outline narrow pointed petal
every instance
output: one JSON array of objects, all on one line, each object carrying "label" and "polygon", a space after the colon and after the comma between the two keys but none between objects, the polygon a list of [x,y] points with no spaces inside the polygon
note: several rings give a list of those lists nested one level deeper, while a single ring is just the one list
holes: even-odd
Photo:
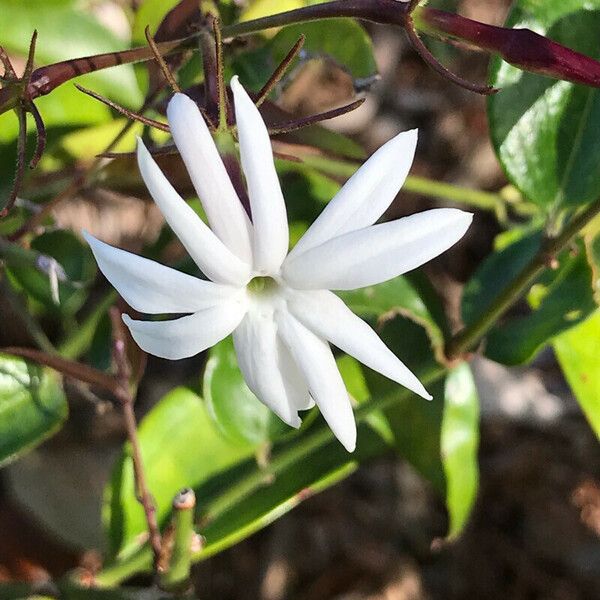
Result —
[{"label": "narrow pointed petal", "polygon": [[289,237],[286,209],[280,185],[275,168],[271,144],[267,129],[258,110],[236,77],[232,77],[231,86],[233,92],[242,166],[246,179],[251,208],[254,233],[254,266],[257,271],[265,274],[277,273],[288,251]]},{"label": "narrow pointed petal", "polygon": [[411,130],[399,134],[385,144],[374,153],[347,182],[329,203],[292,250],[291,255],[296,256],[333,238],[371,225],[379,219],[395,198],[405,181],[413,161],[417,142],[417,130]]},{"label": "narrow pointed petal", "polygon": [[422,212],[390,222],[376,225],[342,235],[294,257],[284,263],[282,272],[287,284],[298,289],[318,289],[351,290],[383,282],[420,266],[437,256],[455,244],[466,232],[472,220],[472,214],[451,208],[442,208]]},{"label": "narrow pointed petal", "polygon": [[172,360],[176,360],[193,356],[205,350],[226,337],[237,327],[244,316],[247,306],[243,300],[238,299],[228,301],[217,306],[200,311],[191,315],[172,320],[162,321],[143,321],[135,320],[127,315],[123,315],[123,320],[129,329],[135,341],[144,351],[156,356]]},{"label": "narrow pointed petal", "polygon": [[[273,317],[273,311],[262,311],[250,309],[240,324],[234,332],[233,338],[239,366],[248,386],[257,397],[280,417],[284,422],[293,427],[297,428],[302,424],[294,401],[299,391],[290,386],[289,390],[284,383],[279,357],[276,327]],[[292,398],[288,397],[288,392],[292,393]]]},{"label": "narrow pointed petal", "polygon": [[282,377],[290,405],[297,410],[308,410],[314,407],[315,403],[313,399],[310,395],[307,383],[297,364],[284,343],[279,334],[277,337],[277,345],[279,356],[279,364]]},{"label": "narrow pointed petal", "polygon": [[105,276],[130,306],[140,312],[151,314],[174,313],[191,313],[211,307],[230,298],[240,291],[235,288],[199,279],[126,251],[110,246],[84,231],[83,235],[90,246],[100,269]]},{"label": "narrow pointed petal", "polygon": [[167,115],[172,136],[188,171],[194,187],[206,213],[208,221],[212,230],[236,256],[248,263],[252,262],[251,237],[251,224],[234,188],[208,128],[196,104],[186,94],[176,93],[170,101],[167,108]]},{"label": "narrow pointed petal", "polygon": [[280,335],[307,381],[310,392],[326,421],[337,438],[349,452],[353,452],[356,445],[356,425],[349,397],[329,346],[325,341],[315,335],[286,311],[281,311],[277,313]]},{"label": "narrow pointed petal", "polygon": [[431,400],[431,396],[418,379],[392,352],[369,325],[353,313],[338,296],[328,291],[295,292],[288,302],[288,308],[297,319],[319,337],[326,339],[341,350],[354,357],[365,365],[407,388],[426,399]]},{"label": "narrow pointed petal", "polygon": [[151,195],[171,227],[194,261],[208,278],[215,282],[236,285],[244,285],[250,278],[250,265],[244,262],[231,252],[179,195],[166,178],[140,139],[137,153],[139,166],[142,177]]}]

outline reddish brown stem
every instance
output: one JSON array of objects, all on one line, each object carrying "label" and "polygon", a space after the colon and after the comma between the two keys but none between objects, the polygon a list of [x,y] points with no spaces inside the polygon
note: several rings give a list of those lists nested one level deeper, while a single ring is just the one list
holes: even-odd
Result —
[{"label": "reddish brown stem", "polygon": [[26,139],[27,132],[26,113],[21,105],[16,110],[19,126],[17,142],[17,161],[13,183],[8,200],[4,208],[0,212],[0,218],[4,218],[11,210],[15,203],[23,181],[25,167]]},{"label": "reddish brown stem", "polygon": [[160,130],[164,132],[170,132],[170,127],[166,124],[149,118],[134,112],[120,105],[101,95],[78,84],[74,84],[76,88],[83,93],[97,100],[113,109],[128,118],[146,125]]},{"label": "reddish brown stem", "polygon": [[455,74],[439,62],[433,55],[421,40],[413,25],[412,19],[408,18],[405,30],[413,48],[430,68],[445,78],[459,86],[470,91],[484,95],[490,95],[498,92],[499,90],[490,86],[475,83],[467,80]]},{"label": "reddish brown stem", "polygon": [[275,124],[269,128],[269,134],[274,135],[288,133],[295,130],[313,125],[323,121],[337,117],[350,112],[360,107],[365,102],[365,98],[361,98],[347,105],[321,113],[290,121],[280,124]]},{"label": "reddish brown stem", "polygon": [[47,138],[46,129],[42,118],[37,108],[33,102],[29,102],[27,106],[27,110],[33,117],[36,128],[36,138],[37,138],[35,150],[29,164],[29,169],[35,169],[45,150]]},{"label": "reddish brown stem", "polygon": [[143,507],[147,525],[150,545],[153,552],[155,569],[159,565],[162,542],[157,520],[155,503],[149,490],[147,483],[134,410],[134,402],[129,385],[131,370],[126,355],[126,344],[120,312],[114,306],[110,312],[113,334],[113,356],[117,372],[115,379],[121,390],[120,397],[128,439],[130,444],[137,498]]},{"label": "reddish brown stem", "polygon": [[166,63],[158,47],[151,34],[148,26],[145,27],[145,37],[156,61],[160,68],[166,80],[174,92],[177,93],[182,92],[172,72]]},{"label": "reddish brown stem", "polygon": [[261,105],[273,89],[280,81],[292,62],[301,50],[305,41],[305,36],[301,35],[297,41],[272,74],[257,95],[255,99],[255,103],[258,108]]}]

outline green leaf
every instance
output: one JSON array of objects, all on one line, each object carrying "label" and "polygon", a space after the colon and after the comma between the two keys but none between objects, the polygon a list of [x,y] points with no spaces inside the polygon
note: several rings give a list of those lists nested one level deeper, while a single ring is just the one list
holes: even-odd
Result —
[{"label": "green leaf", "polygon": [[210,349],[208,359],[203,378],[203,392],[208,411],[221,431],[233,442],[254,447],[278,438],[283,434],[293,432],[291,428],[284,423],[252,393],[246,384],[239,368],[231,335]]},{"label": "green leaf", "polygon": [[87,290],[83,287],[92,281],[97,271],[96,265],[89,247],[81,242],[72,232],[65,230],[57,230],[44,233],[33,240],[30,247],[45,255],[56,259],[67,275],[67,281],[58,283],[60,304],[56,305],[53,299],[49,277],[43,272],[37,269],[29,267],[12,267],[9,271],[12,278],[26,293],[40,303],[44,309],[50,312],[58,312],[62,314],[72,314],[80,308],[87,296]]},{"label": "green leaf", "polygon": [[[440,434],[443,411],[443,387],[439,381],[427,390],[433,395],[433,401],[427,401],[415,394],[406,394],[402,386],[365,367],[365,377],[372,397],[397,396],[397,401],[389,408],[383,411],[393,435],[395,448],[408,462],[430,482],[440,495],[444,495],[445,487],[443,467],[441,461]],[[430,339],[426,330],[418,324],[402,315],[385,320],[378,329],[379,335],[389,348],[421,379],[427,378],[429,373],[439,369],[434,360]]]},{"label": "green leaf", "polygon": [[545,275],[532,289],[528,297],[532,312],[525,316],[506,319],[491,330],[486,341],[486,356],[504,364],[513,365],[527,363],[553,337],[573,327],[587,318],[596,308],[592,284],[592,274],[583,246],[579,243],[575,256],[566,251],[559,258],[560,264],[557,270],[549,270]]},{"label": "green leaf", "polygon": [[553,341],[553,345],[558,361],[571,388],[590,424],[595,433],[600,437],[600,311],[596,312],[582,323],[556,337]]},{"label": "green leaf", "polygon": [[[348,19],[330,19],[326,20],[310,22],[293,25],[283,28],[271,41],[268,46],[273,58],[273,68],[279,63],[302,34],[306,37],[303,49],[304,54],[311,58],[327,58],[332,59],[347,70],[356,79],[369,78],[377,74],[377,66],[374,58],[372,42],[365,30],[355,21]],[[298,62],[297,58],[291,68]]]},{"label": "green leaf", "polygon": [[542,233],[539,229],[527,233],[523,232],[502,248],[494,252],[482,262],[465,287],[463,292],[462,303],[462,317],[466,325],[470,325],[485,313],[495,299],[515,278],[533,258],[539,250],[542,238]]},{"label": "green leaf", "polygon": [[[139,438],[147,474],[147,482],[157,505],[157,515],[159,522],[163,522],[170,511],[173,498],[178,491],[185,487],[195,488],[213,476],[252,454],[251,447],[234,444],[228,440],[216,429],[200,397],[187,388],[177,388],[165,396],[144,418],[139,427]],[[119,553],[126,554],[139,547],[135,540],[145,529],[145,520],[143,511],[135,496],[133,470],[129,452],[126,448],[118,462],[105,495],[105,523],[112,555]]]},{"label": "green leaf", "polygon": [[384,283],[351,291],[337,292],[353,312],[364,318],[379,321],[385,321],[399,314],[409,318],[424,327],[433,346],[437,348],[443,347],[443,331],[445,324],[439,322],[442,315],[433,309],[434,299],[431,297],[431,303],[426,303],[420,292],[425,289],[426,283],[420,278],[414,277],[400,276]]},{"label": "green leaf", "polygon": [[446,481],[446,502],[450,523],[448,538],[454,538],[461,533],[470,514],[476,498],[479,480],[479,473],[477,457],[479,438],[479,399],[469,364],[465,362],[450,371],[446,379],[443,420],[441,428],[441,451]]},{"label": "green leaf", "polygon": [[[198,499],[197,518],[206,544],[193,560],[202,560],[226,548],[268,524],[295,506],[304,499],[350,474],[361,461],[385,451],[389,446],[376,429],[367,424],[359,424],[357,452],[350,454],[335,439],[321,418],[298,436],[283,439],[274,445],[267,463],[259,465],[248,448],[234,444],[222,435],[211,421],[200,398],[188,389],[179,388],[167,395],[142,421],[139,434],[149,487],[157,503],[159,522],[163,524],[167,521],[173,496],[183,487],[192,486]],[[126,452],[119,461],[106,492],[104,513],[114,561],[97,578],[98,585],[113,585],[126,575],[149,570],[151,566],[151,554],[141,535],[145,528],[143,513],[135,498],[132,465]]]},{"label": "green leaf", "polygon": [[[598,90],[523,72],[495,58],[491,68],[490,84],[503,90],[489,99],[488,112],[492,140],[497,154],[509,179],[531,201],[548,208],[560,205],[573,205],[593,201],[600,193],[600,94]],[[558,42],[595,58],[600,58],[600,50],[597,39],[600,28],[600,0],[517,0],[506,24],[510,27],[527,27]]]},{"label": "green leaf", "polygon": [[0,354],[0,466],[3,466],[39,444],[58,430],[67,417],[68,411],[67,402],[58,378],[53,372],[27,362],[22,359]]}]

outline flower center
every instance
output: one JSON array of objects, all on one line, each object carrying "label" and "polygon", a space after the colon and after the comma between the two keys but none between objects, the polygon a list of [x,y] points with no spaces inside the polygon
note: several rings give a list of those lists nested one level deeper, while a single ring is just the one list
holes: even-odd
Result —
[{"label": "flower center", "polygon": [[274,293],[277,289],[279,287],[277,282],[272,277],[266,276],[257,276],[250,280],[250,281],[247,285],[248,292],[254,295],[270,295]]}]

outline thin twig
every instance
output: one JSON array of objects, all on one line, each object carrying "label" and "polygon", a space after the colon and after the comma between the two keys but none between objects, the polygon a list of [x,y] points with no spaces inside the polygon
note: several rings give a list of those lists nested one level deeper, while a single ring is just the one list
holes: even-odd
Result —
[{"label": "thin twig", "polygon": [[0,218],[4,218],[11,210],[15,203],[23,181],[25,165],[25,161],[27,126],[26,113],[21,104],[16,109],[18,119],[19,129],[17,141],[17,161],[13,183],[9,197],[5,206],[0,212]]},{"label": "thin twig", "polygon": [[218,105],[218,128],[227,128],[228,104],[224,74],[223,47],[222,40],[220,19],[212,17],[212,26],[214,38],[216,75],[216,81]]},{"label": "thin twig", "polygon": [[483,95],[491,95],[496,93],[500,90],[491,86],[474,83],[467,80],[459,76],[448,69],[437,60],[421,40],[410,17],[406,17],[405,31],[413,48],[430,68],[453,83],[467,90]]},{"label": "thin twig", "polygon": [[76,88],[83,93],[97,100],[113,109],[131,120],[137,121],[147,126],[155,128],[168,133],[171,131],[167,124],[149,118],[134,112],[97,93],[78,84],[74,84]]},{"label": "thin twig", "polygon": [[159,50],[150,32],[150,27],[146,25],[145,32],[146,39],[159,66],[165,78],[174,92],[180,94],[181,90],[174,76]]},{"label": "thin twig", "polygon": [[137,429],[137,425],[133,406],[134,402],[130,390],[129,382],[131,371],[126,355],[126,347],[122,321],[117,307],[112,307],[110,313],[113,335],[113,356],[117,370],[116,375],[116,380],[122,391],[119,398],[122,406],[127,434],[131,448],[132,459],[136,489],[137,498],[143,507],[148,529],[150,545],[153,551],[155,567],[158,567],[161,555],[161,537],[156,515],[156,507],[153,499],[148,489]]},{"label": "thin twig", "polygon": [[275,86],[279,83],[292,62],[300,52],[305,42],[305,36],[302,34],[291,49],[277,67],[268,80],[258,93],[255,99],[256,106],[259,107],[266,99]]},{"label": "thin twig", "polygon": [[360,107],[365,102],[365,98],[361,98],[347,105],[318,114],[309,116],[283,123],[273,125],[268,128],[271,135],[275,135],[292,132],[298,129],[310,126],[326,120],[334,118],[348,113]]},{"label": "thin twig", "polygon": [[5,70],[4,74],[4,78],[8,81],[16,80],[17,78],[16,72],[15,72],[11,62],[4,48],[0,45],[0,61],[3,65]]},{"label": "thin twig", "polygon": [[29,169],[34,169],[37,165],[42,156],[46,146],[47,137],[45,125],[41,116],[37,108],[33,102],[29,102],[27,105],[27,110],[33,117],[36,128],[36,146],[32,157],[29,164]]},{"label": "thin twig", "polygon": [[28,52],[28,56],[22,79],[25,86],[27,86],[31,77],[33,71],[34,63],[34,58],[36,46],[37,37],[38,35],[37,30],[34,30],[30,43]]}]

